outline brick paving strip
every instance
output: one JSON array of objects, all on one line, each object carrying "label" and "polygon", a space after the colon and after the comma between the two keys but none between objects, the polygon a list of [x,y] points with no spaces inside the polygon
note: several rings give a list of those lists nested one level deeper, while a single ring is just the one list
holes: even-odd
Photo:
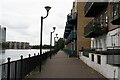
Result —
[{"label": "brick paving strip", "polygon": [[35,79],[40,78],[79,78],[81,80],[81,79],[85,79],[86,78],[91,80],[96,79],[103,80],[107,80],[106,78],[99,73],[94,70],[93,69],[89,67],[79,59],[75,58],[69,58],[69,56],[68,55],[63,52],[65,51],[60,51],[54,56],[52,56],[52,59],[48,59],[44,65],[42,71],[40,72],[36,72],[36,73],[31,75],[26,78],[30,78],[28,79],[33,78],[37,78]]}]

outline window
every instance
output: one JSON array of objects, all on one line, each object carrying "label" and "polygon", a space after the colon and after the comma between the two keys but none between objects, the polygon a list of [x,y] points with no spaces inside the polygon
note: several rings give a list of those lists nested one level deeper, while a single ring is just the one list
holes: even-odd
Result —
[{"label": "window", "polygon": [[97,63],[100,64],[101,64],[101,56],[99,55],[97,55]]},{"label": "window", "polygon": [[113,36],[115,35],[111,36],[111,39],[112,47],[116,46],[115,45],[115,36]]},{"label": "window", "polygon": [[103,39],[103,48],[106,49],[106,39]]},{"label": "window", "polygon": [[113,3],[112,8],[112,17],[116,16],[118,14],[119,10],[119,5],[115,3]]},{"label": "window", "polygon": [[101,15],[100,18],[100,26],[103,27],[103,15]]},{"label": "window", "polygon": [[95,62],[94,61],[94,54],[91,54],[91,61]]},{"label": "window", "polygon": [[107,10],[105,13],[105,25],[107,28],[108,24],[108,21]]}]

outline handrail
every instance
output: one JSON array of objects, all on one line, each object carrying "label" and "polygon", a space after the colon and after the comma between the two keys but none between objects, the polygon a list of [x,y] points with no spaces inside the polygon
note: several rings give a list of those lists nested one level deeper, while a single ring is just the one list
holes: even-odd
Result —
[{"label": "handrail", "polygon": [[28,58],[24,58],[23,60],[22,56],[20,60],[18,60],[10,62],[10,58],[9,57],[8,62],[1,65],[2,67],[2,79],[0,80],[7,80],[5,79],[10,80],[16,80],[20,79],[20,80],[24,79],[25,76],[30,74],[32,70],[33,71],[36,67],[39,67],[39,71],[41,71],[41,66],[43,61],[44,61],[52,55],[53,55],[58,52],[59,49],[55,49],[57,50],[50,51],[40,55],[39,54],[37,55],[32,56],[31,58],[30,54]]}]

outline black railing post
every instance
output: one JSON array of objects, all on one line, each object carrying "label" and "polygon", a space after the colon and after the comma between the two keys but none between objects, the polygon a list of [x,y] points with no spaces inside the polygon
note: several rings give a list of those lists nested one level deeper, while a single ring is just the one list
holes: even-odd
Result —
[{"label": "black railing post", "polygon": [[23,61],[23,55],[19,56],[21,57],[21,74],[20,72],[21,76],[20,79],[22,80],[22,75],[23,71],[22,73]]},{"label": "black railing post", "polygon": [[37,59],[37,66],[39,66],[39,54],[38,52]]},{"label": "black railing post", "polygon": [[40,54],[40,59],[39,68],[39,72],[41,72],[41,64],[42,56],[41,58],[42,54]]},{"label": "black railing post", "polygon": [[36,53],[34,53],[34,56],[36,56]]},{"label": "black railing post", "polygon": [[7,73],[7,80],[10,80],[10,58],[11,60],[10,56],[7,60],[8,60],[8,64]]},{"label": "black railing post", "polygon": [[16,80],[17,76],[16,78],[17,72],[17,61],[15,61],[15,80]]},{"label": "black railing post", "polygon": [[37,64],[36,59],[36,53],[34,53],[34,71],[36,68],[36,62]]},{"label": "black railing post", "polygon": [[29,76],[30,74],[31,69],[30,66],[31,68],[30,61],[31,63],[30,58],[31,54],[29,54],[28,64],[29,68],[28,66],[29,72]]},{"label": "black railing post", "polygon": [[51,52],[53,51],[50,51],[49,55],[50,53],[50,60],[51,58]]}]

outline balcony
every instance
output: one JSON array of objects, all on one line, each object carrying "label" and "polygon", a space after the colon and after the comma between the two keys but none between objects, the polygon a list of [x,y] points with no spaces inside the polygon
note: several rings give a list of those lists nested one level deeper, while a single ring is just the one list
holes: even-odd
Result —
[{"label": "balcony", "polygon": [[68,28],[72,30],[73,29],[73,25],[72,25],[67,22],[66,24],[66,28]]},{"label": "balcony", "polygon": [[70,33],[71,32],[64,32],[64,38],[67,39]]},{"label": "balcony", "polygon": [[67,38],[66,42],[64,43],[67,44],[73,41],[74,40],[78,39],[77,38],[76,32],[74,32],[72,31]]},{"label": "balcony", "polygon": [[67,28],[65,28],[65,32],[71,32],[71,29]]},{"label": "balcony", "polygon": [[75,31],[74,33],[73,30],[70,35],[71,39],[71,41],[76,40],[77,39],[77,35]]},{"label": "balcony", "polygon": [[64,36],[65,40],[70,34],[71,30],[70,29],[65,27]]},{"label": "balcony", "polygon": [[116,2],[118,3],[113,3],[112,8],[113,11],[112,12],[113,16],[112,14],[112,22],[110,22],[114,25],[120,25],[120,2]]},{"label": "balcony", "polygon": [[107,6],[108,2],[87,2],[84,8],[84,11],[85,17],[94,17],[98,14]]},{"label": "balcony", "polygon": [[[101,24],[103,25],[101,26],[100,22],[95,22],[94,18],[93,20],[88,23],[84,28],[84,36],[87,38],[92,38],[97,37],[101,35],[106,34],[108,31],[107,26],[106,28],[105,24]],[[103,22],[104,22],[104,21],[103,20]]]},{"label": "balcony", "polygon": [[70,43],[71,42],[71,38],[70,35],[69,35],[66,40],[65,43],[66,45]]},{"label": "balcony", "polygon": [[70,32],[70,30],[69,29],[65,29],[64,36],[64,38],[67,38],[69,36]]},{"label": "balcony", "polygon": [[72,25],[76,25],[77,23],[77,13],[74,13],[68,16],[68,23]]},{"label": "balcony", "polygon": [[70,23],[69,25],[67,21],[66,24],[64,34],[64,38],[66,39],[69,35],[70,33],[73,28],[73,27]]}]

